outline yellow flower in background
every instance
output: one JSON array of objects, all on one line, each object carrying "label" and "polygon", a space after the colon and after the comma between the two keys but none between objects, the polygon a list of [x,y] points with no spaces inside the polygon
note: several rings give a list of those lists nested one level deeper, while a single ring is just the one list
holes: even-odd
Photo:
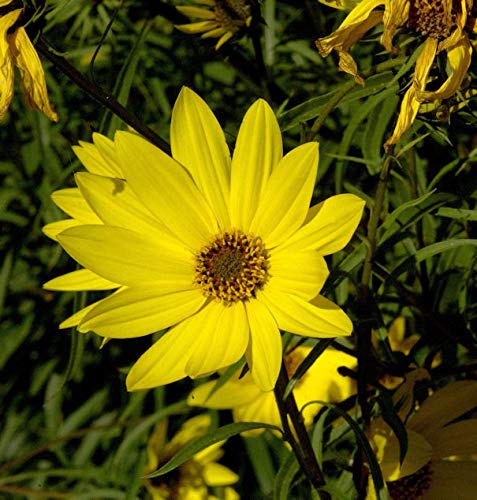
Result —
[{"label": "yellow flower in background", "polygon": [[204,101],[189,89],[183,88],[174,106],[171,127],[172,158],[133,132],[118,132],[113,142],[96,134],[94,144],[84,144],[75,150],[90,171],[75,175],[79,190],[61,191],[61,208],[74,218],[45,228],[84,269],[52,280],[44,286],[50,290],[118,289],[115,293],[69,319],[68,325],[77,324],[80,332],[92,331],[103,337],[120,339],[144,336],[171,327],[133,366],[126,380],[129,390],[146,389],[174,382],[187,376],[197,378],[233,364],[245,355],[253,378],[262,390],[272,390],[277,379],[282,355],[280,329],[310,337],[332,337],[351,334],[352,324],[346,314],[334,303],[318,295],[328,275],[324,256],[338,251],[348,243],[358,225],[365,202],[351,193],[334,196],[309,209],[318,166],[318,143],[303,144],[283,156],[281,135],[276,118],[266,102],[258,99],[247,111],[239,131],[232,159],[223,133],[215,117]]},{"label": "yellow flower in background", "polygon": [[[399,442],[389,426],[381,418],[371,425],[370,436],[387,485],[390,499],[417,499],[436,500],[447,499],[474,500],[477,489],[477,461],[470,457],[477,455],[477,419],[461,418],[467,413],[477,408],[477,381],[459,381],[446,386],[427,398],[421,406],[406,422],[406,428],[408,435],[408,450],[402,465],[399,460]],[[368,499],[376,499],[376,494],[370,478]],[[400,416],[404,420],[406,415],[404,411],[400,411]]]},{"label": "yellow flower in background", "polygon": [[[195,388],[188,397],[188,405],[216,409],[232,409],[234,422],[257,422],[266,423],[281,427],[281,421],[273,391],[264,392],[255,384],[249,372],[239,379],[240,371],[215,391],[216,381],[210,381]],[[341,402],[355,393],[355,384],[353,380],[338,373],[338,368],[342,366],[352,369],[356,368],[356,359],[351,356],[339,351],[329,349],[325,350],[294,387],[293,392],[297,405],[300,410],[308,403],[314,401],[321,401],[333,403]],[[289,377],[293,375],[296,369],[311,351],[311,347],[297,347],[287,354],[284,359]],[[302,413],[306,427],[311,425],[315,416],[322,406],[318,404],[310,404],[303,409]],[[247,433],[251,435],[262,433],[263,429]]]},{"label": "yellow flower in background", "polygon": [[21,77],[21,83],[24,93],[26,104],[29,109],[37,109],[46,115],[50,120],[58,121],[58,116],[51,106],[48,97],[44,72],[38,55],[25,30],[20,22],[24,9],[18,7],[17,3],[11,0],[0,0],[0,121],[5,118],[14,93],[14,66],[18,67]]},{"label": "yellow flower in background", "polygon": [[[420,336],[416,334],[406,337],[405,332],[406,326],[406,322],[405,318],[401,316],[394,320],[389,327],[387,338],[390,347],[393,352],[399,352],[407,356],[420,338]],[[394,376],[386,373],[379,380],[383,386],[389,389],[393,389],[400,385],[403,381],[403,377]],[[372,334],[372,342],[375,349],[378,349],[378,338],[376,333],[373,329]]]},{"label": "yellow flower in background", "polygon": [[201,19],[201,21],[187,24],[176,25],[176,28],[188,34],[202,34],[201,38],[219,38],[215,48],[217,50],[240,30],[250,26],[252,20],[250,0],[192,0],[197,4],[201,5],[201,7],[191,6],[180,6],[176,8],[183,14],[191,18]]},{"label": "yellow flower in background", "polygon": [[[413,82],[403,97],[400,112],[393,134],[385,143],[385,148],[397,143],[405,132],[409,129],[415,119],[421,104],[446,99],[454,95],[461,85],[471,62],[472,47],[466,32],[474,29],[475,19],[470,17],[473,4],[473,0],[362,0],[349,14],[337,30],[330,35],[317,40],[316,44],[321,55],[326,57],[335,49],[339,54],[339,69],[353,75],[358,84],[365,84],[358,72],[357,65],[349,52],[351,47],[370,30],[379,24],[383,24],[383,33],[379,41],[389,53],[399,52],[393,45],[393,39],[399,27],[406,27],[412,29],[425,41],[416,62]],[[430,80],[429,75],[437,56],[443,51],[447,51],[448,76],[436,90],[430,90],[426,87]]]},{"label": "yellow flower in background", "polygon": [[[218,462],[223,454],[221,447],[223,443],[217,443],[201,451],[174,470],[161,476],[145,480],[146,487],[154,500],[211,500],[217,498],[209,492],[211,488],[224,488],[224,499],[229,500],[235,500],[240,497],[231,486],[239,480],[238,475]],[[167,443],[167,420],[163,421],[157,425],[147,444],[148,463],[144,474],[149,474],[155,471],[165,464],[187,445],[206,434],[210,430],[211,420],[209,415],[201,415],[187,420],[175,435]]]}]

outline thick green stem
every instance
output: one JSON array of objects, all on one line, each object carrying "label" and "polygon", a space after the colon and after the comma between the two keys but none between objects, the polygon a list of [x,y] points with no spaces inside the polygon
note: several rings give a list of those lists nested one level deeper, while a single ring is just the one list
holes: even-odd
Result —
[{"label": "thick green stem", "polygon": [[[285,391],[289,381],[284,361],[282,364],[277,382],[274,390],[284,432],[285,439],[289,442],[296,457],[303,471],[314,487],[318,490],[320,495],[323,500],[332,500],[327,492],[320,490],[325,484],[324,476],[317,461],[301,414],[298,408],[292,391],[285,401],[284,398]],[[293,431],[290,427],[289,418],[293,426]]]},{"label": "thick green stem", "polygon": [[103,105],[127,124],[165,152],[170,155],[170,145],[151,129],[142,123],[139,118],[125,108],[111,95],[93,83],[73,66],[64,58],[54,52],[42,37],[39,38],[35,46],[39,52],[48,59],[63,73],[94,100]]}]

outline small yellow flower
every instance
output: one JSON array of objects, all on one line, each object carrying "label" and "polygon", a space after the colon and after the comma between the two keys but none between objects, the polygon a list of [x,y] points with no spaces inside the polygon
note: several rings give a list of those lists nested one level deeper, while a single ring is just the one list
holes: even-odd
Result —
[{"label": "small yellow flower", "polygon": [[14,66],[18,67],[21,77],[21,84],[24,92],[26,103],[29,109],[38,109],[51,120],[58,121],[58,115],[51,107],[47,92],[45,77],[38,55],[25,30],[21,24],[24,8],[18,8],[17,2],[10,0],[0,0],[0,121],[5,118],[14,93]]},{"label": "small yellow flower", "polygon": [[251,9],[251,3],[247,0],[192,0],[197,4],[201,5],[201,7],[189,6],[180,6],[176,8],[183,14],[191,18],[203,19],[201,21],[187,24],[177,25],[175,27],[187,34],[197,34],[202,33],[202,38],[219,38],[215,48],[217,50],[240,30],[250,26],[252,20]]},{"label": "small yellow flower", "polygon": [[[264,392],[255,384],[249,372],[239,379],[239,372],[214,392],[215,380],[199,386],[192,391],[188,398],[188,405],[217,409],[232,409],[235,422],[257,422],[266,423],[281,427],[281,422],[273,391]],[[338,368],[344,366],[354,370],[357,361],[351,356],[339,351],[329,349],[324,351],[295,386],[293,392],[298,408],[303,409],[302,413],[306,427],[310,426],[321,407],[319,404],[311,404],[305,407],[307,403],[314,401],[321,401],[335,403],[342,401],[355,393],[355,384],[349,377],[345,377],[338,373]],[[311,347],[297,347],[285,356],[285,363],[289,376],[293,375],[296,369],[311,351]],[[250,431],[250,434],[257,434],[263,431]]]},{"label": "small yellow flower", "polygon": [[[477,381],[459,381],[446,386],[427,398],[421,406],[406,422],[406,428],[408,435],[408,450],[402,465],[399,460],[399,442],[389,426],[380,419],[373,423],[370,430],[371,442],[374,447],[391,499],[415,499],[436,500],[447,499],[474,500],[477,490],[477,460],[472,460],[472,455],[477,454],[477,419],[462,419],[465,414],[477,408]],[[368,496],[369,500],[377,498],[370,478]],[[400,415],[404,421],[407,415],[401,408]]]},{"label": "small yellow flower", "polygon": [[233,364],[245,354],[253,379],[264,391],[273,389],[280,368],[282,352],[280,329],[301,335],[319,337],[350,335],[353,326],[344,311],[319,293],[329,273],[323,257],[341,249],[348,243],[360,220],[364,206],[363,200],[349,193],[334,196],[309,209],[318,165],[318,143],[302,144],[283,157],[281,134],[275,116],[264,100],[258,100],[246,113],[239,131],[232,159],[223,133],[215,117],[204,101],[189,89],[183,88],[174,106],[171,127],[172,158],[133,132],[117,132],[114,142],[98,134],[94,136],[94,144],[83,144],[75,150],[89,171],[76,174],[79,189],[63,190],[53,194],[53,200],[73,218],[48,225],[44,230],[85,268],[47,282],[44,287],[50,290],[116,290],[113,294],[81,311],[63,323],[62,327],[77,325],[80,332],[92,331],[103,337],[120,339],[139,337],[171,327],[134,365],[127,378],[128,390],[139,390],[167,384],[188,376],[197,378]]},{"label": "small yellow flower", "polygon": [[[397,143],[405,132],[409,129],[415,119],[421,104],[449,98],[456,93],[465,77],[471,61],[472,47],[466,32],[473,31],[475,20],[471,16],[474,0],[362,0],[349,14],[337,30],[329,36],[317,40],[316,44],[322,56],[328,56],[333,49],[339,53],[339,69],[353,75],[358,84],[365,84],[358,72],[357,65],[349,52],[351,47],[370,30],[379,24],[383,24],[383,32],[380,42],[389,53],[399,52],[393,45],[393,39],[399,27],[409,27],[425,40],[416,62],[413,82],[403,97],[399,116],[393,134],[385,143],[385,148]],[[447,79],[435,90],[428,90],[429,75],[437,55],[443,51],[447,52],[449,71]]]},{"label": "small yellow flower", "polygon": [[[217,443],[203,450],[171,472],[155,478],[145,480],[146,487],[154,500],[211,500],[216,498],[209,492],[209,488],[224,488],[224,495],[227,500],[236,500],[240,497],[231,486],[239,480],[238,475],[218,462],[223,454],[221,447],[223,443]],[[167,425],[166,419],[157,425],[147,444],[148,463],[144,474],[150,474],[166,463],[188,444],[204,435],[209,431],[211,420],[209,415],[201,415],[187,420],[169,442],[166,441]]]}]

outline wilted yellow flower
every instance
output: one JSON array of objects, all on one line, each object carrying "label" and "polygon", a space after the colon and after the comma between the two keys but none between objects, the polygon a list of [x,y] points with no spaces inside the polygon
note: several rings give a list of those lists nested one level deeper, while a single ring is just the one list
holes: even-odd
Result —
[{"label": "wilted yellow flower", "polygon": [[115,293],[71,317],[63,327],[77,324],[80,332],[92,331],[106,338],[129,338],[142,336],[171,327],[134,365],[127,378],[128,390],[137,390],[167,384],[188,376],[196,378],[233,364],[245,354],[254,381],[264,390],[273,389],[280,368],[282,352],[280,329],[311,337],[332,337],[351,334],[352,322],[337,305],[318,295],[328,275],[324,256],[338,251],[348,243],[360,219],[364,206],[363,200],[351,194],[336,195],[309,209],[318,165],[318,143],[302,144],[283,157],[281,135],[276,118],[266,102],[259,99],[246,113],[239,131],[232,159],[223,133],[215,117],[204,101],[191,90],[183,88],[174,106],[171,128],[172,158],[133,132],[117,132],[115,142],[96,134],[94,144],[84,144],[75,150],[90,172],[75,175],[79,189],[65,190],[53,194],[53,200],[73,218],[46,226],[45,231],[85,268],[55,279],[44,285],[49,290],[104,290],[118,288]]},{"label": "wilted yellow flower", "polygon": [[[231,486],[239,480],[238,475],[218,462],[223,454],[221,447],[223,443],[217,443],[196,454],[190,459],[171,472],[158,477],[145,480],[146,487],[154,500],[211,500],[217,498],[210,493],[210,488],[224,488],[224,496],[226,500],[236,500],[240,497]],[[206,434],[210,430],[211,420],[209,415],[200,415],[186,421],[175,435],[167,443],[167,421],[163,420],[156,427],[147,444],[148,463],[144,474],[149,474],[155,471],[165,464],[187,445]]]},{"label": "wilted yellow flower", "polygon": [[[237,373],[214,392],[216,381],[211,381],[197,387],[189,394],[188,405],[217,409],[232,409],[235,422],[257,422],[266,423],[281,427],[281,420],[273,391],[263,392],[254,382],[249,372],[239,379],[240,373]],[[356,360],[351,356],[337,350],[329,349],[323,352],[320,356],[297,383],[294,388],[293,393],[299,409],[303,409],[302,413],[306,427],[311,425],[315,416],[322,406],[318,404],[311,404],[305,407],[307,403],[314,401],[321,401],[335,403],[345,400],[355,393],[355,384],[353,380],[338,373],[338,368],[342,366],[352,369],[356,368]],[[301,346],[292,350],[284,358],[287,371],[290,377],[294,374],[296,369],[311,351],[310,347]],[[263,431],[249,431],[249,434],[256,434]]]},{"label": "wilted yellow flower", "polygon": [[252,20],[251,9],[251,3],[247,0],[192,0],[197,4],[201,5],[201,7],[189,6],[180,6],[176,8],[183,14],[191,18],[203,19],[202,21],[186,24],[176,25],[176,28],[188,34],[202,34],[201,38],[219,38],[215,48],[218,49],[226,42],[232,38],[237,32],[249,26]]},{"label": "wilted yellow flower", "polygon": [[24,8],[18,8],[17,2],[10,0],[0,0],[0,121],[5,118],[14,93],[14,66],[18,67],[21,77],[21,84],[24,92],[26,103],[29,109],[38,109],[51,120],[58,121],[58,116],[51,106],[48,97],[44,72],[38,55],[25,30],[21,24]]},{"label": "wilted yellow flower", "polygon": [[[405,26],[413,30],[425,40],[416,62],[413,82],[403,97],[399,116],[393,134],[385,143],[385,148],[392,144],[396,144],[412,124],[418,112],[420,104],[449,98],[457,92],[468,70],[471,60],[472,48],[466,32],[474,30],[475,20],[472,16],[473,0],[362,0],[349,14],[337,30],[329,36],[317,40],[316,44],[322,56],[328,56],[333,49],[338,52],[340,69],[352,75],[359,84],[365,83],[358,72],[356,63],[349,52],[351,47],[370,30],[379,24],[383,23],[383,33],[379,41],[389,53],[399,52],[393,45],[393,39],[398,28]],[[437,54],[447,51],[447,56],[449,69],[447,79],[435,90],[428,90],[429,75]]]},{"label": "wilted yellow flower", "polygon": [[[462,419],[463,415],[477,408],[477,381],[459,381],[445,386],[426,399],[422,405],[405,423],[408,436],[408,450],[401,467],[399,457],[400,450],[398,440],[388,425],[380,419],[373,423],[370,430],[370,439],[381,467],[391,499],[416,499],[437,500],[446,499],[473,500],[477,491],[477,461],[468,458],[477,453],[477,419]],[[368,498],[373,499],[377,498],[370,478]],[[406,416],[401,409],[400,414],[403,421]]]}]

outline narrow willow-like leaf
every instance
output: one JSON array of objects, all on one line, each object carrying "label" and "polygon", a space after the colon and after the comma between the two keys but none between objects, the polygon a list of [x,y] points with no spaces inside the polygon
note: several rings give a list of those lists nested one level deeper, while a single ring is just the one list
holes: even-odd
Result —
[{"label": "narrow willow-like leaf", "polygon": [[407,270],[413,268],[415,263],[418,263],[438,254],[461,247],[468,246],[477,246],[477,239],[452,239],[432,244],[419,250],[414,254],[407,258],[392,270],[390,279],[395,279]]},{"label": "narrow willow-like leaf", "polygon": [[251,437],[243,437],[243,442],[244,442],[248,457],[252,465],[256,479],[264,496],[269,496],[273,490],[273,487],[276,475],[271,452],[262,435]]},{"label": "narrow willow-like leaf", "polygon": [[278,472],[276,476],[274,488],[273,500],[287,500],[290,498],[289,493],[290,488],[292,483],[295,476],[299,471],[300,467],[298,463],[294,454],[290,453],[283,463],[282,463]]},{"label": "narrow willow-like leaf", "polygon": [[148,478],[152,478],[164,475],[182,464],[191,458],[197,453],[214,444],[246,431],[258,429],[269,429],[279,431],[281,434],[282,430],[278,427],[270,424],[250,422],[241,422],[229,424],[221,428],[210,431],[200,438],[192,442],[183,448],[169,461],[157,470],[143,477]]},{"label": "narrow willow-like leaf", "polygon": [[445,207],[441,207],[437,212],[437,216],[445,217],[455,219],[470,221],[477,221],[477,210],[461,209],[457,208]]}]

